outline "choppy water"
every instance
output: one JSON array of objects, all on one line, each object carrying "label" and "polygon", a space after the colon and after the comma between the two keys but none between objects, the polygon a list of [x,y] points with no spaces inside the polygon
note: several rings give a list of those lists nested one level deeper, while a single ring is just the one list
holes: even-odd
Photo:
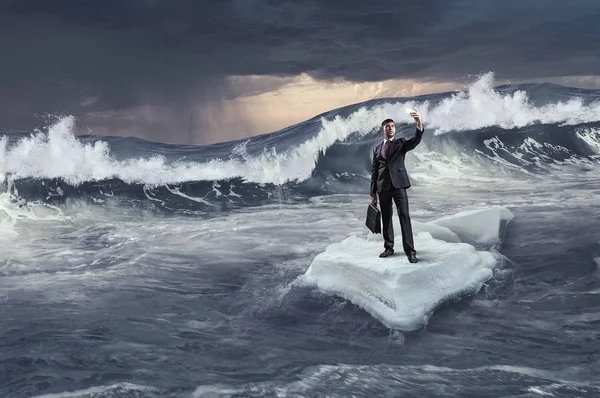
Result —
[{"label": "choppy water", "polygon": [[[464,97],[441,94],[419,98],[372,102],[335,111],[285,130],[245,141],[200,148],[162,145],[139,140],[104,137],[72,137],[68,118],[41,135],[5,133],[0,146],[0,166],[4,187],[0,197],[0,396],[133,397],[285,396],[568,397],[599,397],[600,284],[598,270],[600,259],[599,109],[597,92],[544,85],[491,89],[484,77]],[[426,139],[407,159],[413,185],[409,193],[412,219],[426,221],[461,211],[496,205],[508,207],[514,214],[499,250],[507,259],[478,294],[438,307],[424,327],[412,332],[392,330],[346,300],[292,283],[328,245],[365,231],[364,213],[368,199],[369,150],[382,138],[376,128],[385,113],[400,121],[406,106],[418,107],[426,120]],[[400,133],[411,135],[413,126],[405,124]]]}]

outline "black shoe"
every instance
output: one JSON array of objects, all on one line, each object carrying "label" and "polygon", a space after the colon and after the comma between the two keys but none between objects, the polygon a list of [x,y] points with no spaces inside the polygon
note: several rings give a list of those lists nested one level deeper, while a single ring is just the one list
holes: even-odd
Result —
[{"label": "black shoe", "polygon": [[387,257],[392,255],[394,254],[394,250],[392,249],[386,249],[378,256],[381,258]]},{"label": "black shoe", "polygon": [[407,255],[408,259],[410,263],[417,263],[418,261],[418,260],[415,253],[411,253]]}]

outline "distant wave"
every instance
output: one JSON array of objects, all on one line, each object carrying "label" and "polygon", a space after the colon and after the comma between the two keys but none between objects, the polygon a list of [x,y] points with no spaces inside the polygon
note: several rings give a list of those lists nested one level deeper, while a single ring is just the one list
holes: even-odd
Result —
[{"label": "distant wave", "polygon": [[445,166],[452,165],[455,175],[472,175],[474,170],[455,162],[457,158],[477,164],[478,173],[492,172],[496,168],[508,167],[526,173],[548,171],[552,166],[569,164],[591,169],[597,163],[600,151],[600,91],[576,89],[547,84],[536,84],[493,87],[493,73],[481,77],[464,92],[441,93],[409,98],[374,100],[333,110],[301,123],[273,133],[232,142],[198,147],[154,143],[134,138],[88,136],[78,137],[73,135],[74,117],[63,118],[43,132],[30,133],[0,133],[0,183],[29,200],[60,201],[70,197],[88,197],[97,203],[119,196],[137,200],[149,200],[164,206],[210,206],[230,204],[248,205],[321,193],[340,192],[366,192],[370,161],[370,150],[381,140],[380,121],[388,117],[396,120],[399,135],[411,136],[414,132],[414,122],[403,110],[408,107],[418,108],[423,116],[427,131],[422,144],[407,158],[415,178],[435,178],[436,169],[446,176]]}]

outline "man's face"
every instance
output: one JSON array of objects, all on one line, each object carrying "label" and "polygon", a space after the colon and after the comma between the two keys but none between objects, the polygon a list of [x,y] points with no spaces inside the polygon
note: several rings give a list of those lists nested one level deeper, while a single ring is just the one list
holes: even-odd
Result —
[{"label": "man's face", "polygon": [[389,122],[384,125],[383,125],[382,129],[384,133],[384,134],[387,138],[391,138],[394,136],[395,132],[395,125],[393,122]]}]

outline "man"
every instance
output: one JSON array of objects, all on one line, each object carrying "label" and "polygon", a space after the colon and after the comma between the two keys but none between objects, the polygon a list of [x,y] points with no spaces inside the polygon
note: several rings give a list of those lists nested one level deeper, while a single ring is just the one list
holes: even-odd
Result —
[{"label": "man", "polygon": [[392,200],[395,202],[399,217],[402,235],[403,249],[411,263],[418,263],[414,246],[412,228],[409,213],[409,207],[406,189],[411,186],[404,162],[406,153],[416,147],[420,142],[424,131],[420,115],[415,109],[409,113],[414,119],[417,125],[415,136],[409,139],[400,138],[395,140],[395,122],[391,119],[387,119],[382,122],[382,130],[384,134],[384,142],[378,145],[373,152],[372,173],[370,186],[371,202],[375,207],[377,203],[377,193],[379,196],[383,227],[384,250],[378,257],[387,257],[394,254],[394,235],[392,219],[393,213]]}]

